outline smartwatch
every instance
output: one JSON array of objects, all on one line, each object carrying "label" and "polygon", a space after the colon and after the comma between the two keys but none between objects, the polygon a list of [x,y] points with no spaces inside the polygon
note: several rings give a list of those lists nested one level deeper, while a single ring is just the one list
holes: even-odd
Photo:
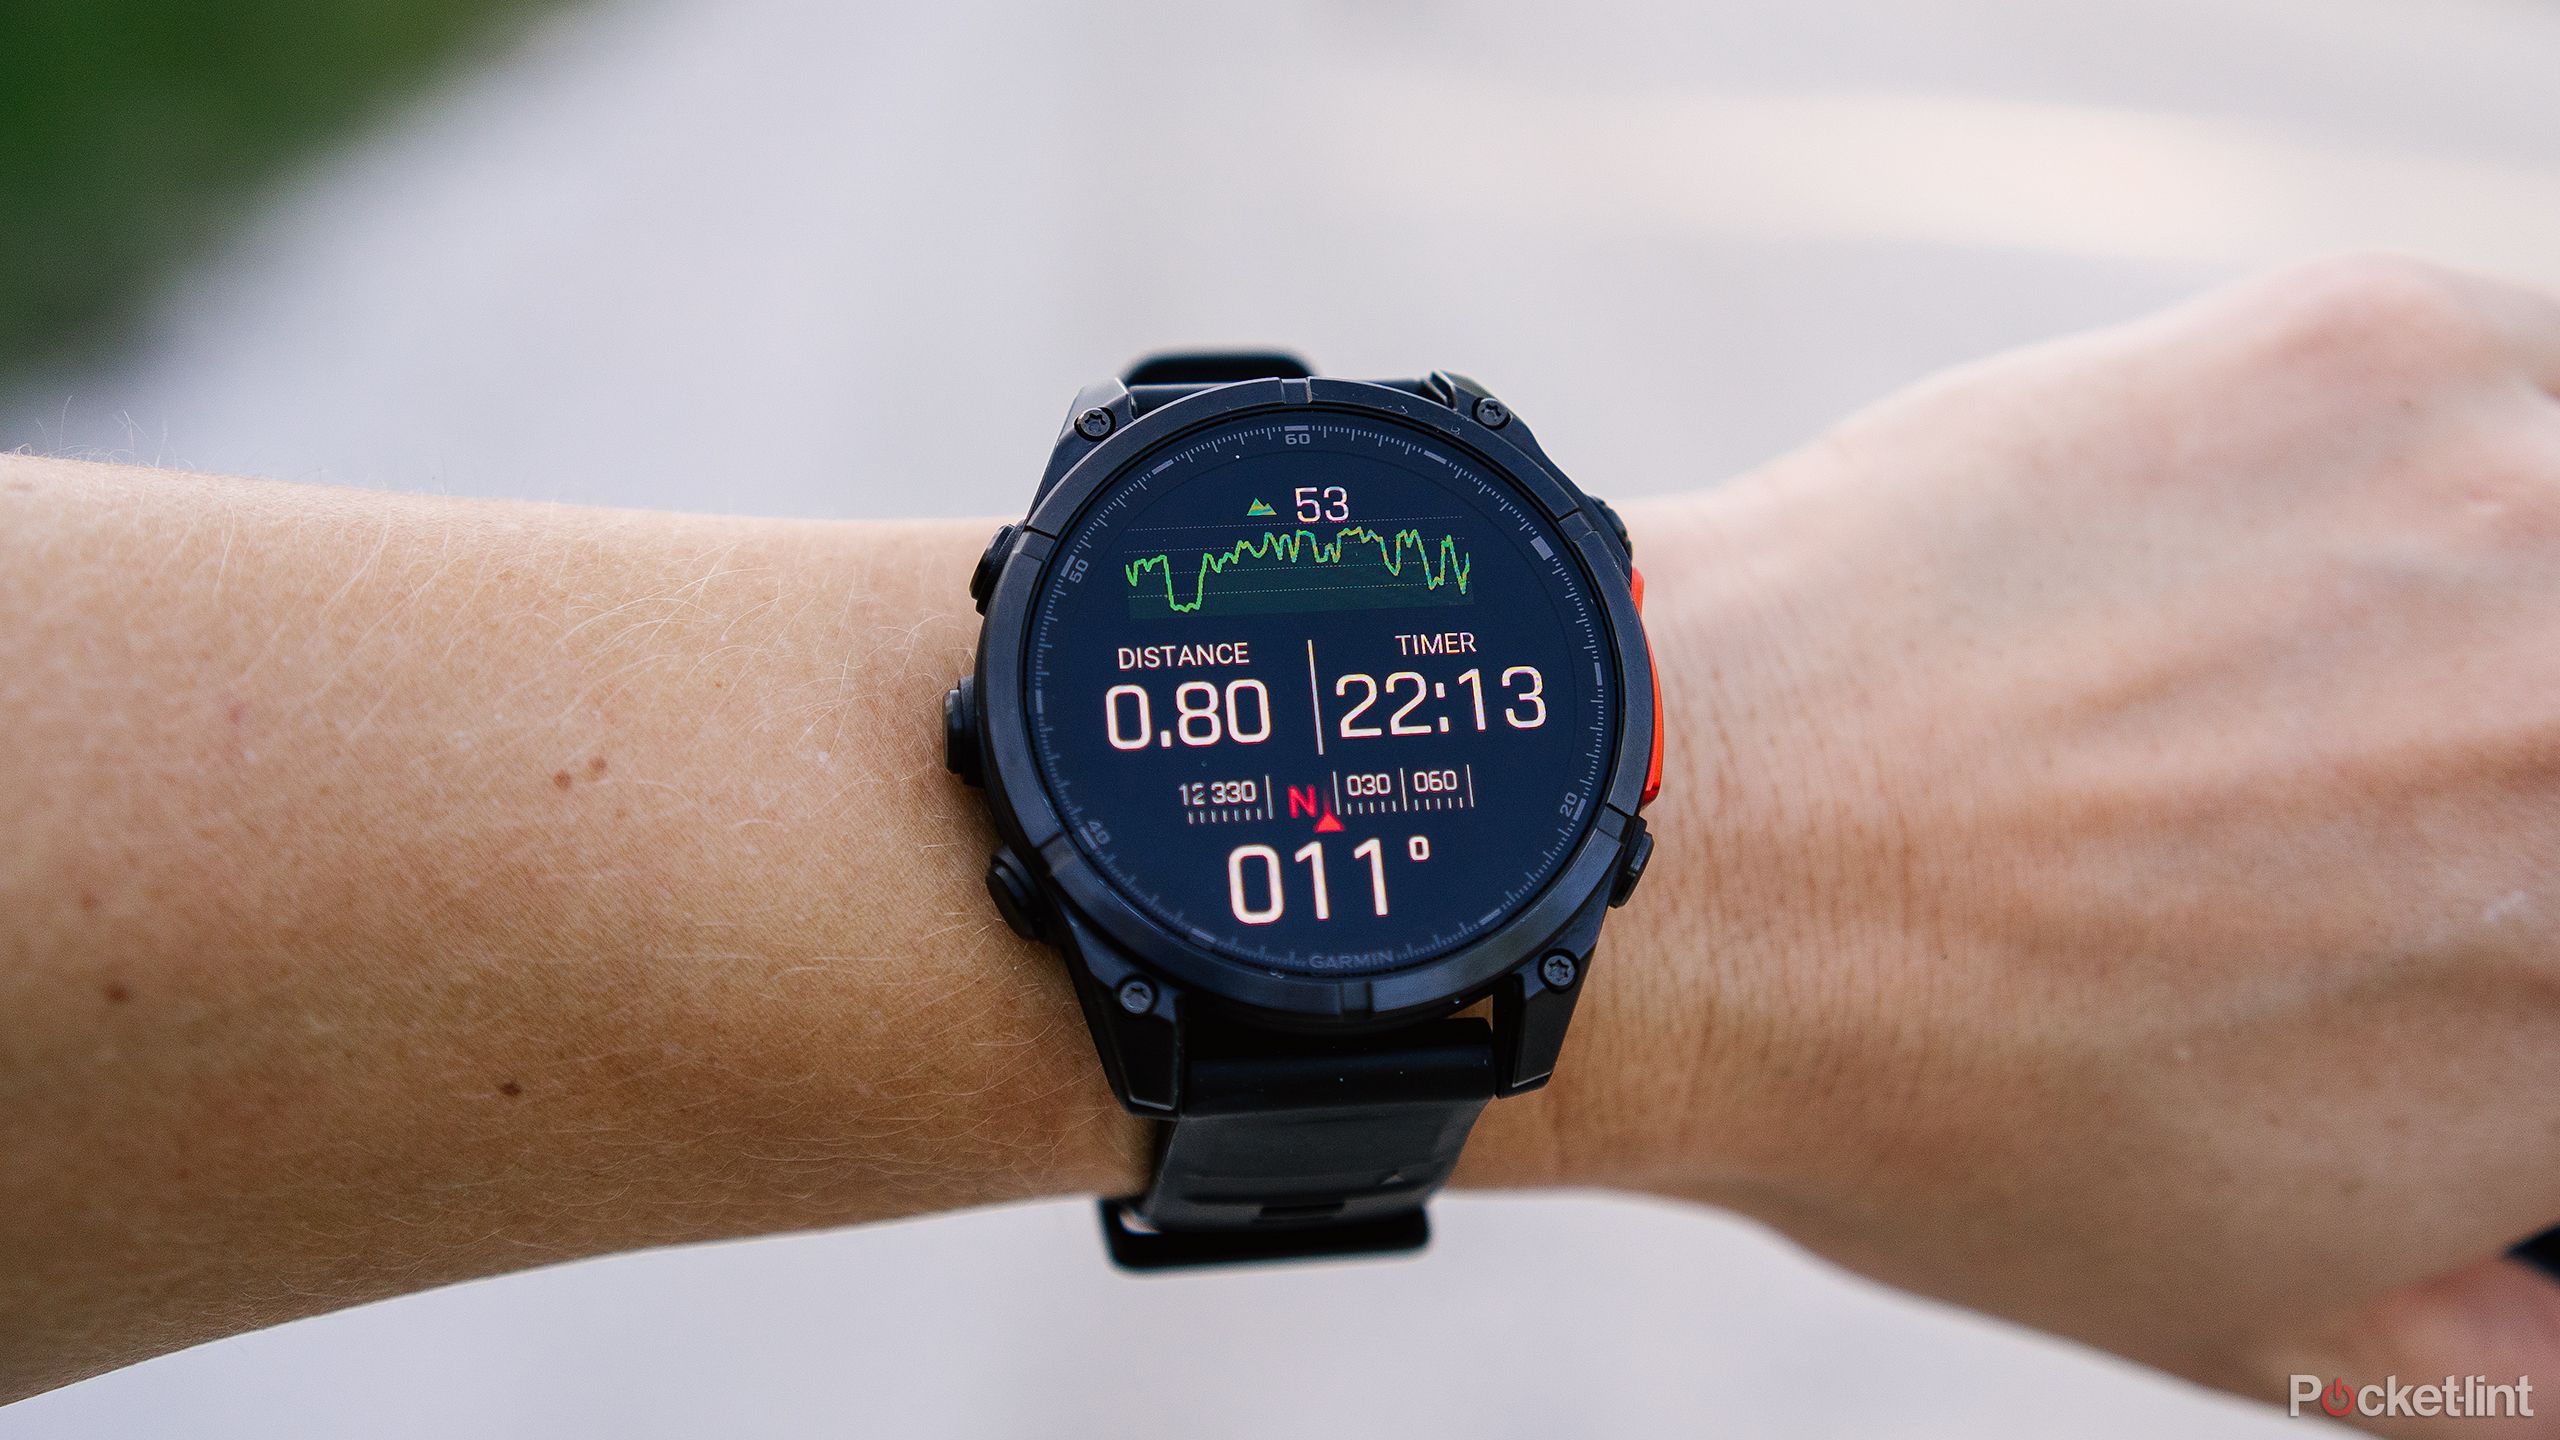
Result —
[{"label": "smartwatch", "polygon": [[999,835],[986,886],[1005,921],[1062,953],[1109,1082],[1129,1110],[1160,1123],[1146,1192],[1100,1202],[1110,1255],[1129,1269],[1415,1250],[1428,1240],[1424,1203],[1447,1179],[1483,1105],[1549,1079],[1607,913],[1633,892],[1653,848],[1641,811],[1661,783],[1660,714],[1627,531],[1609,507],[1570,483],[1506,404],[1461,375],[1369,381],[1320,377],[1286,353],[1158,355],[1076,396],[1026,518],[998,529],[968,584],[984,620],[973,672],[944,696],[949,768],[985,791]]}]

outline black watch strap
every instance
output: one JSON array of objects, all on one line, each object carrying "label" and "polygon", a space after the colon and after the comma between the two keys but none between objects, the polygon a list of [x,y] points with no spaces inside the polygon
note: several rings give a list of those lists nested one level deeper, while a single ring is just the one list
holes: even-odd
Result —
[{"label": "black watch strap", "polygon": [[[1196,1020],[1187,1022],[1178,1114],[1164,1124],[1154,1177],[1144,1196],[1100,1202],[1105,1233],[1115,1262],[1143,1270],[1261,1260],[1390,1253],[1417,1249],[1429,1238],[1424,1202],[1446,1181],[1482,1108],[1495,1092],[1492,1028],[1480,1019],[1450,1019],[1368,1037],[1336,1040],[1280,1034]],[[1308,379],[1312,369],[1299,357],[1281,352],[1197,352],[1151,356],[1121,377],[1131,391],[1169,398],[1179,389],[1265,378]]]},{"label": "black watch strap", "polygon": [[1121,377],[1123,384],[1134,390],[1142,386],[1225,384],[1264,378],[1304,379],[1312,376],[1312,368],[1300,357],[1284,351],[1204,351],[1163,353],[1145,357],[1131,366]]},{"label": "black watch strap", "polygon": [[1259,379],[1309,379],[1313,371],[1302,358],[1285,352],[1271,351],[1170,352],[1146,357],[1129,367],[1120,378],[1130,393],[1134,413],[1143,414],[1208,387]]},{"label": "black watch strap", "polygon": [[1187,1055],[1177,1116],[1165,1124],[1153,1182],[1143,1198],[1102,1201],[1104,1226],[1114,1260],[1131,1269],[1153,1269],[1254,1260],[1389,1253],[1419,1248],[1429,1238],[1423,1203],[1448,1179],[1476,1118],[1496,1089],[1492,1028],[1479,1018],[1442,1020],[1373,1037],[1333,1041],[1194,1022],[1184,1041]]}]

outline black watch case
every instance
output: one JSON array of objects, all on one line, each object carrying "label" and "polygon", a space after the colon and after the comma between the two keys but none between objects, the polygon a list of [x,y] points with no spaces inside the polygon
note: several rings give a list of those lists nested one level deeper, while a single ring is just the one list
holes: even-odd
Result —
[{"label": "black watch case", "polygon": [[[1489,997],[1494,1035],[1497,1097],[1537,1088],[1550,1076],[1607,909],[1625,900],[1652,849],[1640,811],[1656,751],[1658,712],[1625,531],[1612,512],[1562,478],[1521,421],[1471,381],[1441,371],[1411,386],[1325,378],[1268,378],[1202,386],[1094,384],[1076,396],[1026,520],[998,530],[970,587],[985,617],[974,674],[946,697],[946,740],[951,768],[986,788],[1001,841],[987,875],[991,895],[1013,928],[1064,953],[1111,1084],[1132,1112],[1165,1118],[1181,1110],[1185,1022],[1199,1020],[1321,1035],[1368,1033],[1445,1016]],[[1263,971],[1208,952],[1164,928],[1123,898],[1074,846],[1041,782],[1023,710],[1028,617],[1057,543],[1097,494],[1137,458],[1190,429],[1262,411],[1358,411],[1423,427],[1472,453],[1542,506],[1577,553],[1605,610],[1623,721],[1595,819],[1554,879],[1506,924],[1458,950],[1397,971],[1337,979]]]}]

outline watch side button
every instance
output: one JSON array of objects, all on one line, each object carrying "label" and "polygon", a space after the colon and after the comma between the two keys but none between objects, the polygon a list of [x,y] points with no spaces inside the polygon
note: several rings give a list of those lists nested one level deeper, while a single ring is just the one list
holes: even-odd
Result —
[{"label": "watch side button", "polygon": [[1014,932],[1026,940],[1041,940],[1043,928],[1039,920],[1039,895],[1021,860],[1008,848],[998,848],[992,855],[986,877],[987,890],[997,910]]},{"label": "watch side button", "polygon": [[978,612],[984,613],[995,582],[1018,527],[1009,523],[998,528],[976,565],[969,583],[969,594]]},{"label": "watch side button", "polygon": [[1632,541],[1628,527],[1613,507],[1605,501],[1594,496],[1590,498],[1594,507],[1618,542],[1622,552],[1632,559]]},{"label": "watch side button", "polygon": [[946,768],[972,786],[982,786],[984,782],[973,677],[964,677],[946,692],[944,703],[945,754]]},{"label": "watch side button", "polygon": [[1642,819],[1638,818],[1633,823],[1634,833],[1623,852],[1617,876],[1611,891],[1609,903],[1613,908],[1626,904],[1643,876],[1654,851],[1655,841]]}]

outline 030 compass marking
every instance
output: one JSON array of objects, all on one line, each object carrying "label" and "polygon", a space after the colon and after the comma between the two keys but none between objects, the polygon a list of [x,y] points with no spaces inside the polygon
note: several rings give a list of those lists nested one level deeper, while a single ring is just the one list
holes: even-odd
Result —
[{"label": "030 compass marking", "polygon": [[[1329,779],[1336,813],[1347,816],[1469,810],[1476,807],[1472,764],[1464,764],[1455,771],[1440,766],[1392,771],[1394,794],[1385,790],[1390,771],[1331,772]],[[1429,776],[1436,782],[1434,790],[1417,794],[1414,784],[1415,776]]]}]

